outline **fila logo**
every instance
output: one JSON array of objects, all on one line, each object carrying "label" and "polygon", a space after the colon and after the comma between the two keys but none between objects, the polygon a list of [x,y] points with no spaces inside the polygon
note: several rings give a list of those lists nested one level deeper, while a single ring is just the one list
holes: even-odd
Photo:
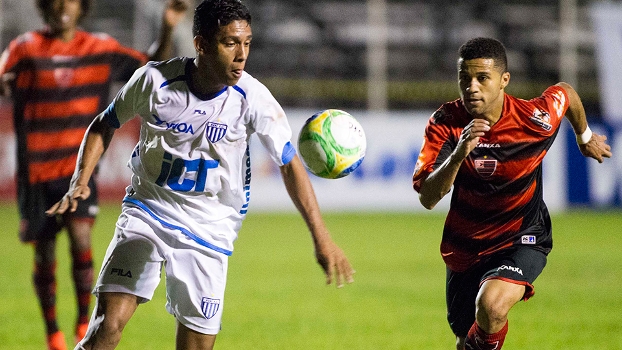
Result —
[{"label": "fila logo", "polygon": [[126,272],[123,271],[125,270],[118,268],[112,268],[110,273],[111,275],[115,274],[118,276],[132,278],[132,274],[130,270],[129,270]]},{"label": "fila logo", "polygon": [[202,110],[196,109],[194,110],[194,114],[205,115],[206,115],[206,112]]},{"label": "fila logo", "polygon": [[171,123],[161,120],[157,115],[153,114],[151,115],[155,118],[155,122],[157,126],[163,125],[164,123],[166,127],[166,131],[171,129],[180,133],[189,133],[193,135],[195,134],[194,128],[193,128],[192,124],[182,123]]}]

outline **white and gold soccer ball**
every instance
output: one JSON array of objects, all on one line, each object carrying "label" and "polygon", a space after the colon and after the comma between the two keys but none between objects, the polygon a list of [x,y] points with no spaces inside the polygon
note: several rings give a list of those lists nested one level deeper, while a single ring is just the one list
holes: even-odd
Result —
[{"label": "white and gold soccer ball", "polygon": [[307,120],[301,130],[298,139],[298,151],[307,169],[312,173],[322,178],[335,179],[349,175],[362,163],[366,150],[366,139],[364,131],[359,122],[351,115],[345,111],[334,109],[329,109],[317,113]]}]

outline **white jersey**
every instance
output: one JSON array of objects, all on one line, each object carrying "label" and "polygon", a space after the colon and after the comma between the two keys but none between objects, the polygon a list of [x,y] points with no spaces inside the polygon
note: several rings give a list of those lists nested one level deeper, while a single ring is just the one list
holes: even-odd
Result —
[{"label": "white jersey", "polygon": [[283,109],[265,86],[245,72],[235,86],[229,86],[212,95],[202,96],[192,92],[188,82],[194,58],[176,58],[165,62],[151,62],[139,69],[117,95],[105,113],[110,124],[117,128],[135,116],[141,119],[140,139],[129,161],[129,166],[133,173],[132,182],[124,202],[141,208],[162,225],[179,230],[202,245],[228,255],[232,253],[233,245],[249,205],[251,176],[249,144],[250,136],[255,133],[274,161],[280,166],[288,163],[296,153],[290,142],[291,130]]}]

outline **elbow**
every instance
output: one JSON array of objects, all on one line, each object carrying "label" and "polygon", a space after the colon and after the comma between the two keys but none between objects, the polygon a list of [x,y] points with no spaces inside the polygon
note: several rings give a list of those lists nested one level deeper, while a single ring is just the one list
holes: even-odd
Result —
[{"label": "elbow", "polygon": [[420,194],[419,196],[419,200],[423,207],[428,210],[432,210],[438,202],[438,200],[432,200],[429,198]]}]

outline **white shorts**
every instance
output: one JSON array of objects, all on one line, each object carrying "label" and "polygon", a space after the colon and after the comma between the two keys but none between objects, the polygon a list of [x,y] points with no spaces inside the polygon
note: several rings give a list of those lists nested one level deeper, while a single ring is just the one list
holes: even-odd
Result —
[{"label": "white shorts", "polygon": [[177,230],[170,229],[161,225],[141,209],[124,205],[123,210],[116,224],[115,234],[107,250],[102,268],[93,292],[96,296],[102,292],[121,292],[136,295],[145,302],[151,299],[160,281],[160,272],[163,265],[165,270],[167,303],[165,308],[183,325],[202,334],[217,334],[221,324],[228,263],[228,256],[205,247],[196,242]]}]

